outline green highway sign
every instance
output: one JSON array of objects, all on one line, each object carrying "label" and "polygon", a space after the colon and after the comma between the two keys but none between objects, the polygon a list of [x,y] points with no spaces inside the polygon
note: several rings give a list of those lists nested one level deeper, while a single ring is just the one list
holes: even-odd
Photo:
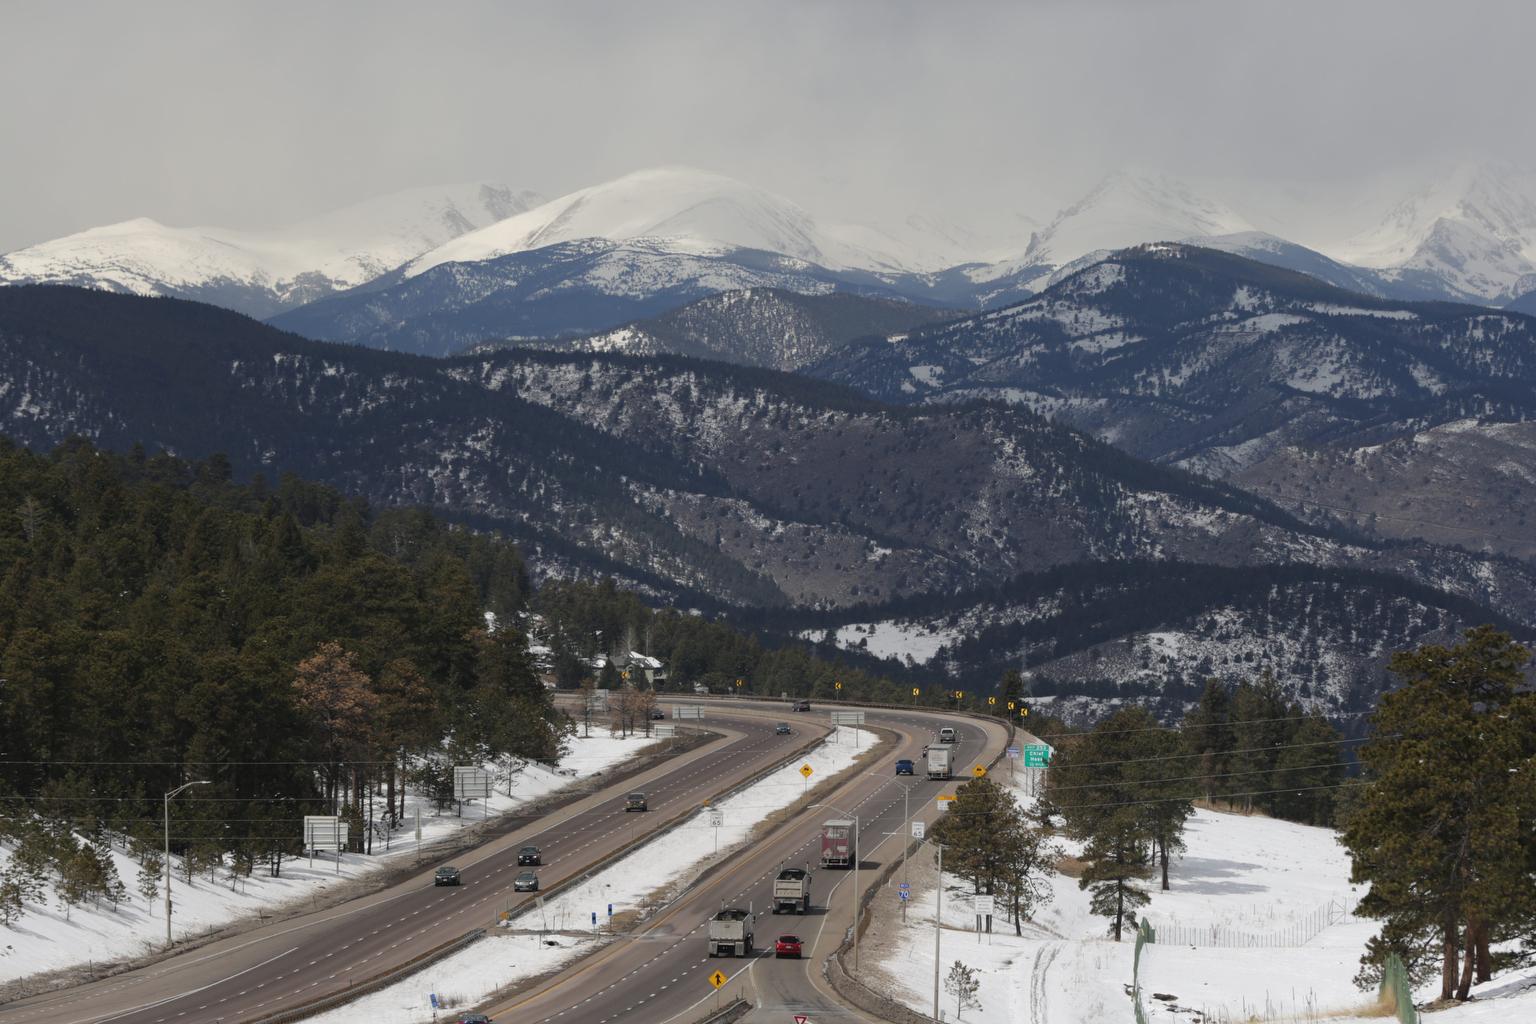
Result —
[{"label": "green highway sign", "polygon": [[1024,748],[1024,765],[1028,767],[1045,768],[1049,762],[1050,748],[1044,744],[1027,744]]}]

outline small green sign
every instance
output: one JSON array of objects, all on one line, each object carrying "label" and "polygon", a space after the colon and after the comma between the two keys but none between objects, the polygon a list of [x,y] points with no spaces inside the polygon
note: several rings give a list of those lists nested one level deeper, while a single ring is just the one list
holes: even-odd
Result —
[{"label": "small green sign", "polygon": [[1048,765],[1050,749],[1046,744],[1027,744],[1024,748],[1024,766],[1029,767],[1043,768]]}]

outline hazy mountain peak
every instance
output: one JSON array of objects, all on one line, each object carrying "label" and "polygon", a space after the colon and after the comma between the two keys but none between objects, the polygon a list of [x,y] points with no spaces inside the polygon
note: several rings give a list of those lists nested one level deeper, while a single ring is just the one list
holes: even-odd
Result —
[{"label": "hazy mountain peak", "polygon": [[1337,257],[1362,266],[1433,274],[1467,297],[1489,299],[1506,295],[1517,280],[1536,269],[1536,173],[1506,162],[1464,163],[1439,180],[1392,205],[1373,228],[1339,245]]},{"label": "hazy mountain peak", "polygon": [[1178,240],[1197,236],[1229,234],[1254,230],[1250,223],[1225,204],[1177,179],[1138,168],[1114,172],[1098,182],[1083,198],[1060,211],[1047,226],[1035,235],[1024,258],[1024,262],[1057,265],[1099,250],[1115,250],[1146,242]]}]

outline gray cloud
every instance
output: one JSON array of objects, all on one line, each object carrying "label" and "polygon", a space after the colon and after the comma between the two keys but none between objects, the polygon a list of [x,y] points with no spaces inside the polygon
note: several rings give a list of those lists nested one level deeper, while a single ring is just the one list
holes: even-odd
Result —
[{"label": "gray cloud", "polygon": [[1394,2],[774,3],[342,4],[9,4],[0,15],[0,84],[9,100],[0,111],[0,252],[106,221],[146,214],[173,224],[257,225],[287,221],[370,195],[421,184],[493,179],[554,194],[653,164],[693,164],[775,189],[815,209],[874,219],[916,212],[974,220],[998,210],[1048,216],[1104,173],[1128,162],[1222,183],[1231,202],[1262,207],[1277,195],[1319,210],[1369,192],[1384,175],[1407,182],[1445,162],[1486,156],[1536,163],[1527,44],[1536,33],[1536,12],[1530,4]]}]

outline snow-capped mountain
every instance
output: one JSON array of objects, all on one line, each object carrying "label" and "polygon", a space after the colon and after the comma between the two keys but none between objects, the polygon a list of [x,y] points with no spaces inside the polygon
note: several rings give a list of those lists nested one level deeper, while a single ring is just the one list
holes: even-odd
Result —
[{"label": "snow-capped mountain", "polygon": [[0,256],[0,283],[51,283],[74,284],[144,295],[165,295],[203,300],[257,316],[267,316],[367,282],[422,253],[463,234],[525,210],[540,200],[535,194],[491,183],[413,189],[369,200],[304,221],[269,230],[244,230],[213,227],[177,228],[144,217],[92,229]]},{"label": "snow-capped mountain", "polygon": [[1044,228],[1033,234],[1026,249],[1017,257],[974,269],[970,276],[978,282],[991,281],[1033,270],[1035,287],[1045,287],[1053,272],[1075,262],[1142,243],[1181,240],[1205,236],[1234,234],[1254,230],[1250,223],[1224,203],[1199,192],[1187,183],[1158,174],[1139,171],[1122,171],[1107,176],[1079,200],[1061,210]]},{"label": "snow-capped mountain", "polygon": [[1332,255],[1346,262],[1383,271],[1385,276],[1401,285],[1431,291],[1437,287],[1450,296],[1478,302],[1503,302],[1536,288],[1536,174],[1507,164],[1464,165],[1439,182],[1393,205],[1375,227],[1332,248]]},{"label": "snow-capped mountain", "polygon": [[738,248],[773,253],[833,270],[854,269],[884,272],[943,269],[947,255],[920,249],[874,229],[853,225],[822,224],[791,201],[728,177],[687,168],[660,168],[643,170],[557,198],[504,221],[467,234],[414,259],[403,271],[409,278],[450,262],[477,262],[563,243],[595,238],[618,242],[639,239],[663,242],[683,255],[715,255]]}]

